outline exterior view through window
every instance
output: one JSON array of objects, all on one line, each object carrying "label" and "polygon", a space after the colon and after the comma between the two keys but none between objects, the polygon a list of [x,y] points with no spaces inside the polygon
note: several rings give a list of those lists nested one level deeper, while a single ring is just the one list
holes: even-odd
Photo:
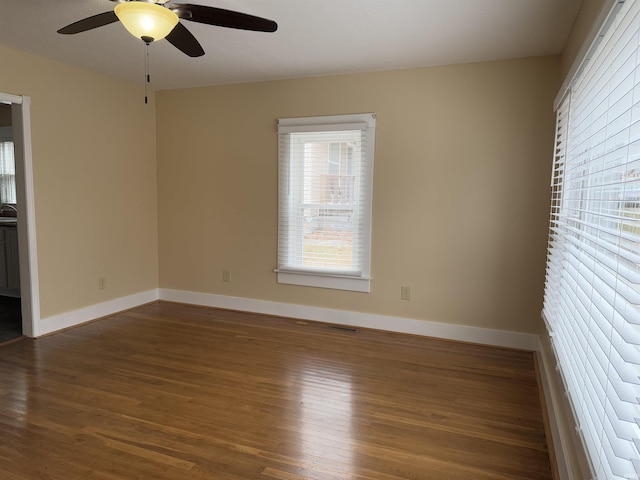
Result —
[{"label": "exterior view through window", "polygon": [[303,166],[298,172],[302,174],[302,197],[298,203],[303,223],[302,248],[302,265],[306,267],[352,270],[357,263],[353,242],[358,237],[353,228],[353,216],[357,213],[355,181],[353,170],[354,149],[359,155],[360,131],[342,132],[342,141],[336,141],[336,135],[316,134],[301,134],[292,136],[294,143],[299,143],[299,147],[304,149]]}]

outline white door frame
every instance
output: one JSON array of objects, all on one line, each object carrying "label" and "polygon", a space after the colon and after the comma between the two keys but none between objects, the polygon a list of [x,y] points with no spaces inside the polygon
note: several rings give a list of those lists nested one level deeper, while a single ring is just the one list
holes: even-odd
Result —
[{"label": "white door frame", "polygon": [[13,95],[0,92],[0,102],[12,104],[12,120],[14,147],[16,166],[16,188],[18,212],[18,220],[17,224],[18,232],[22,321],[22,333],[31,338],[39,336],[40,312],[35,217],[35,202],[33,178],[30,114],[31,97]]}]

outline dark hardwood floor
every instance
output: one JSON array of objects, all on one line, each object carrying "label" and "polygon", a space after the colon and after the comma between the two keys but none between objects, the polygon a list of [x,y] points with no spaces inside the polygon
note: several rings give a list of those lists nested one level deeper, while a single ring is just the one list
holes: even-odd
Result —
[{"label": "dark hardwood floor", "polygon": [[10,340],[13,340],[22,336],[22,329],[21,300],[22,299],[4,296],[0,296],[0,344]]},{"label": "dark hardwood floor", "polygon": [[468,480],[551,479],[551,473],[532,353],[367,330],[348,332],[316,323],[160,302],[37,340],[25,340],[0,347],[0,478],[4,480],[138,480],[254,480],[336,480],[463,479]]}]

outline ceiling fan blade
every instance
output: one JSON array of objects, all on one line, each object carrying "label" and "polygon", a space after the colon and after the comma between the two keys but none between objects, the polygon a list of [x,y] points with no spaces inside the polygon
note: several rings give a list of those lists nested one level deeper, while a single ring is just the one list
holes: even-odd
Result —
[{"label": "ceiling fan blade", "polygon": [[[151,1],[145,0],[137,0],[140,1],[145,1],[148,3],[155,3],[161,5],[163,5],[171,1],[172,0],[155,0]],[[111,0],[112,2],[117,3],[125,3],[131,1],[136,1],[134,0]]]},{"label": "ceiling fan blade", "polygon": [[118,18],[114,12],[110,11],[92,16],[78,21],[71,24],[58,30],[57,33],[64,34],[75,34],[113,23],[118,21]]},{"label": "ceiling fan blade", "polygon": [[204,55],[204,50],[197,40],[185,26],[180,23],[178,23],[170,33],[165,38],[173,45],[187,55],[191,57],[198,57]]},{"label": "ceiling fan blade", "polygon": [[278,27],[276,22],[271,20],[238,12],[207,6],[188,4],[172,4],[169,8],[175,12],[179,17],[183,19],[206,24],[224,27],[246,30],[268,32],[275,32]]}]

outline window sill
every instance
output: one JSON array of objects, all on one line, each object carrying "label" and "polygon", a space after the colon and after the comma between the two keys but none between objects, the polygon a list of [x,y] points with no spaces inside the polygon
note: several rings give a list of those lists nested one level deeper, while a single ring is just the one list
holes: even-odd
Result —
[{"label": "window sill", "polygon": [[278,283],[323,288],[352,291],[366,293],[370,293],[370,278],[358,277],[354,277],[326,274],[310,273],[286,271],[282,271],[276,270]]}]

